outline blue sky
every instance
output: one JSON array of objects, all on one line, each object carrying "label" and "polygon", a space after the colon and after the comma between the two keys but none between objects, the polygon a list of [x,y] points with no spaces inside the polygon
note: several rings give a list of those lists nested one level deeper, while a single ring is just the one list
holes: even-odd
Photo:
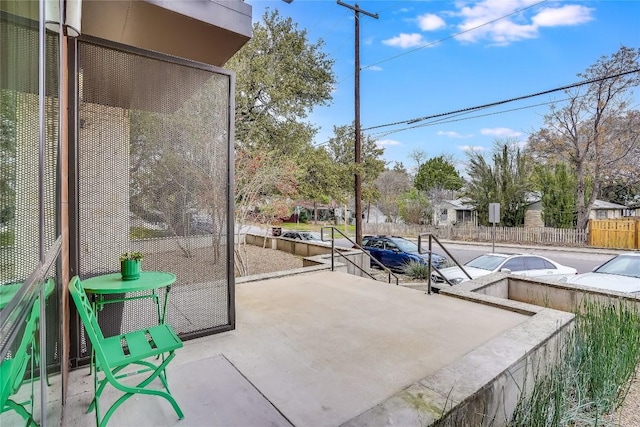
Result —
[{"label": "blue sky", "polygon": [[[563,92],[540,96],[470,113],[414,123],[366,130],[372,127],[445,113],[545,91],[580,81],[578,75],[603,56],[610,56],[622,46],[640,47],[640,0],[568,1],[506,0],[462,1],[359,1],[358,6],[363,10],[380,15],[376,19],[360,14],[361,122],[363,130],[385,147],[384,158],[390,163],[399,161],[409,168],[414,165],[409,155],[415,148],[424,151],[428,158],[443,155],[451,156],[462,171],[468,149],[490,152],[496,139],[506,138],[525,142],[529,133],[541,128],[543,116],[549,111],[548,102],[563,100]],[[253,20],[260,20],[266,8],[277,9],[283,17],[291,17],[300,29],[305,29],[311,42],[324,39],[326,53],[335,60],[334,70],[337,80],[331,106],[315,108],[308,120],[320,129],[315,142],[321,145],[333,135],[333,126],[350,124],[354,117],[354,12],[332,0],[294,0],[290,5],[282,1],[247,0],[253,7]],[[640,88],[635,88],[632,107],[640,110]]]}]

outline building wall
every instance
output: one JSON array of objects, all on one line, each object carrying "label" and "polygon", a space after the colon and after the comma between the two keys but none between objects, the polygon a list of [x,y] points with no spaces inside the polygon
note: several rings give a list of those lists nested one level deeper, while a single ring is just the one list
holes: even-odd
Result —
[{"label": "building wall", "polygon": [[[80,235],[79,249],[84,271],[96,272],[104,269],[106,265],[112,265],[112,271],[117,270],[120,252],[129,251],[129,126],[128,113],[125,109],[94,104],[83,103],[79,115],[81,122],[79,140],[84,142],[79,151],[79,164],[90,166],[80,173],[86,180],[80,188],[79,203],[83,207],[80,211],[80,223],[86,227]],[[114,161],[103,161],[105,151]],[[105,198],[111,208],[105,212]],[[112,227],[111,224],[119,224],[119,227]],[[92,190],[100,187],[100,191]]]}]

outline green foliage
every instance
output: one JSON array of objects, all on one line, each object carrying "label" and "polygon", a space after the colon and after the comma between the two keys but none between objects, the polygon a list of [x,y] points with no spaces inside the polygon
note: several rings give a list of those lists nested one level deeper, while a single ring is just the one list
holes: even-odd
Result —
[{"label": "green foliage", "polygon": [[14,231],[10,230],[6,230],[8,231],[4,231],[0,232],[0,246],[13,246],[15,241],[15,235]]},{"label": "green foliage", "polygon": [[145,256],[140,252],[136,251],[133,251],[129,252],[125,252],[121,254],[119,258],[121,262],[127,260],[133,260],[138,261],[142,260]]},{"label": "green foliage", "polygon": [[410,261],[402,266],[402,273],[414,279],[425,280],[429,279],[429,271],[430,273],[429,264],[415,261]]},{"label": "green foliage", "polygon": [[155,230],[142,227],[131,227],[129,235],[132,240],[155,238],[167,237],[171,235],[167,231],[159,230]]},{"label": "green foliage", "polygon": [[340,187],[346,199],[354,193],[354,176],[357,170],[360,174],[362,182],[362,195],[364,201],[375,202],[380,196],[374,180],[385,170],[385,162],[382,158],[385,149],[378,147],[375,140],[366,135],[361,135],[361,163],[358,169],[355,164],[355,128],[353,124],[348,126],[334,126],[334,137],[330,138],[327,148],[330,159],[339,166],[336,172],[339,178]]},{"label": "green foliage", "polygon": [[16,134],[17,118],[16,114],[17,92],[8,90],[0,89],[0,207],[0,224],[6,224],[14,218],[15,212],[16,148],[16,144],[17,138]]},{"label": "green foliage", "polygon": [[464,181],[455,168],[452,162],[443,156],[439,156],[430,159],[421,165],[415,178],[414,184],[417,189],[423,191],[427,191],[436,189],[441,190],[450,190],[457,191],[462,188]]},{"label": "green foliage", "polygon": [[278,153],[283,156],[295,156],[301,146],[310,144],[316,130],[311,124],[302,121],[316,105],[328,105],[335,82],[332,67],[334,61],[323,52],[324,42],[320,40],[314,44],[308,42],[306,30],[300,30],[291,18],[282,18],[277,11],[266,9],[261,21],[254,23],[252,39],[227,62],[226,66],[236,72],[236,143],[246,149]]},{"label": "green foliage", "polygon": [[557,163],[551,167],[546,165],[538,165],[534,166],[533,181],[535,188],[541,193],[542,216],[545,226],[557,228],[573,228],[575,224],[576,212],[574,193],[576,182],[575,174],[563,163]]},{"label": "green foliage", "polygon": [[300,167],[297,176],[300,184],[298,192],[303,199],[308,200],[320,201],[327,204],[331,199],[341,203],[346,202],[340,170],[341,165],[333,161],[324,147],[313,147],[309,146],[300,150],[298,158],[298,163]]},{"label": "green foliage", "polygon": [[530,169],[528,157],[518,148],[516,141],[496,141],[492,157],[493,165],[489,164],[482,154],[478,152],[469,152],[468,157],[468,172],[469,178],[464,196],[469,198],[477,210],[479,224],[488,225],[489,203],[501,203],[501,226],[521,226],[524,222],[524,216],[527,204],[526,196],[529,189]]},{"label": "green foliage", "polygon": [[398,202],[399,208],[399,215],[406,223],[413,224],[427,224],[430,220],[431,211],[429,202],[424,193],[413,188],[401,195]]},{"label": "green foliage", "polygon": [[552,361],[547,359],[544,363],[556,363],[551,366],[534,367],[534,383],[529,392],[521,394],[509,426],[515,427],[558,427],[572,425],[603,425],[603,421],[624,401],[640,359],[640,315],[636,305],[615,300],[605,303],[584,302],[576,316],[574,329],[557,350],[557,358]]},{"label": "green foliage", "polygon": [[629,101],[632,90],[640,84],[640,73],[630,71],[640,68],[640,48],[622,47],[610,56],[603,56],[578,76],[593,83],[566,91],[567,100],[560,105],[552,105],[544,120],[544,127],[530,136],[528,145],[537,158],[554,162],[559,161],[566,162],[576,174],[576,184],[573,192],[577,214],[577,228],[585,229],[588,223],[590,210],[602,186],[612,179],[622,179],[634,181],[637,174],[637,159],[640,154],[640,134],[637,130],[640,125],[640,111],[632,110]]}]

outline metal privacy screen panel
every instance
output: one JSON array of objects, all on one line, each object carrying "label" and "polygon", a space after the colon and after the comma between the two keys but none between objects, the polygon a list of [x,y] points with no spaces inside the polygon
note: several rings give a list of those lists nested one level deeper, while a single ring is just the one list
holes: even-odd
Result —
[{"label": "metal privacy screen panel", "polygon": [[[229,193],[231,173],[230,149],[232,142],[229,112],[233,111],[231,95],[233,76],[223,70],[138,51],[125,50],[117,46],[80,42],[78,49],[79,79],[78,191],[79,219],[79,276],[83,278],[119,271],[119,257],[122,252],[137,251],[143,253],[142,270],[168,271],[178,276],[169,294],[167,320],[183,339],[228,329],[233,325],[233,275],[228,248],[233,236],[229,231],[232,197]],[[98,317],[103,330],[115,334],[139,329],[158,322],[153,300],[140,299],[106,306]]]}]

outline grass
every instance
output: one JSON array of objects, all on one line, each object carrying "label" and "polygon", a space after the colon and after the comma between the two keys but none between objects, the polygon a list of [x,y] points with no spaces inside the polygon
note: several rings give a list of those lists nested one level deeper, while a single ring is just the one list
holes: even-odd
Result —
[{"label": "grass", "polygon": [[612,423],[611,415],[624,401],[640,359],[640,314],[636,305],[613,301],[607,304],[585,302],[577,314],[573,332],[560,346],[557,364],[547,371],[538,370],[535,375],[535,381],[530,390],[522,395],[509,426],[545,427],[558,426],[604,426]]},{"label": "grass", "polygon": [[342,232],[350,236],[355,235],[355,225],[347,225],[345,233],[345,224],[337,225],[320,223],[316,224],[310,223],[283,223],[272,226],[278,227],[282,227],[283,229],[303,231],[320,231],[323,226],[333,226]]},{"label": "grass", "polygon": [[161,230],[154,230],[142,227],[130,227],[130,238],[134,240],[136,239],[157,238],[162,237],[166,237],[170,235],[167,231]]}]

